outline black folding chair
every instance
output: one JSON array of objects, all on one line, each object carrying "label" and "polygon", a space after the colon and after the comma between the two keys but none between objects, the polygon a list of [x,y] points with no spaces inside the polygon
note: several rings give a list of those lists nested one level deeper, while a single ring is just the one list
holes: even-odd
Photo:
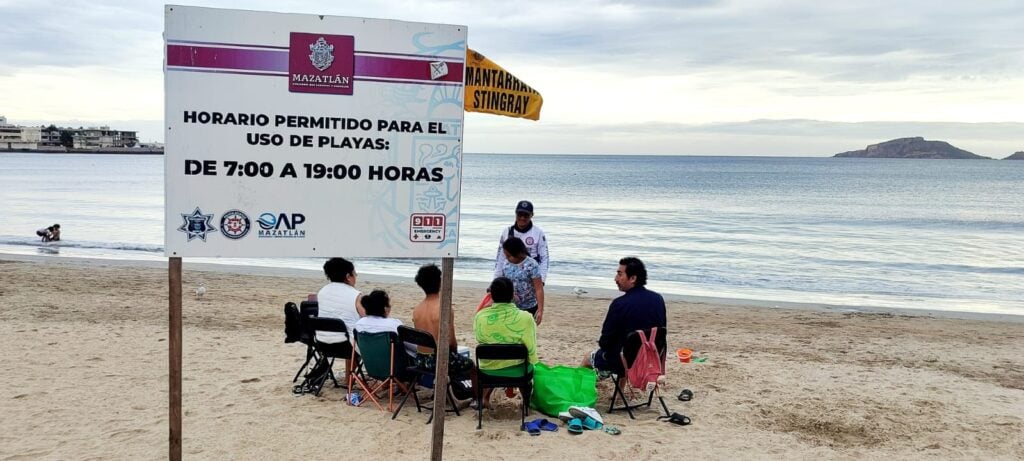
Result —
[{"label": "black folding chair", "polygon": [[333,318],[313,317],[307,317],[304,322],[313,333],[313,347],[314,365],[299,388],[318,396],[325,380],[329,377],[336,387],[343,387],[337,380],[333,371],[334,359],[339,358],[347,361],[355,359],[355,363],[349,364],[349,368],[355,373],[361,373],[361,366],[358,353],[353,358],[351,336],[349,341],[341,343],[325,343],[316,340],[316,331],[322,331],[347,333],[347,328],[342,320]]},{"label": "black folding chair", "polygon": [[[409,375],[406,385],[409,391],[402,399],[392,416],[394,420],[411,394],[416,404],[417,412],[421,412],[423,408],[432,409],[421,404],[416,393],[416,387],[422,378],[430,377],[433,381],[436,377],[435,369],[420,366],[413,360],[405,370]],[[437,345],[433,336],[428,332],[403,325],[398,327],[398,335],[401,342],[411,344],[429,350],[436,355]],[[447,390],[448,396],[447,400],[451,409],[445,411],[453,411],[457,417],[460,413],[457,406],[451,380],[448,380]],[[426,423],[429,424],[432,420],[433,414],[432,410]]]},{"label": "black folding chair", "polygon": [[315,360],[315,351],[314,344],[315,330],[310,328],[311,323],[306,321],[309,317],[318,317],[318,303],[315,301],[304,301],[300,303],[299,312],[299,325],[301,332],[297,341],[307,345],[306,358],[304,362],[293,379],[293,384],[310,363]]},{"label": "black folding chair", "polygon": [[[476,347],[477,383],[476,393],[478,409],[478,430],[482,428],[483,390],[489,388],[518,388],[522,397],[521,410],[521,429],[525,424],[525,418],[529,411],[529,402],[532,391],[533,372],[528,361],[528,350],[524,344],[483,344]],[[521,360],[519,373],[510,377],[489,374],[480,367],[480,360]]]},{"label": "black folding chair", "polygon": [[[625,340],[620,354],[621,364],[615,364],[616,370],[612,370],[612,377],[615,387],[608,412],[611,413],[617,410],[626,410],[631,419],[636,419],[632,410],[644,406],[650,408],[656,392],[666,415],[670,413],[664,400],[659,391],[657,386],[650,390],[646,402],[630,403],[626,396],[621,382],[626,378],[627,370],[632,367],[642,343],[641,337],[636,330],[628,334]],[[661,360],[661,369],[664,374],[667,353],[666,336],[668,331],[663,327],[658,327],[656,331],[655,344]],[[615,407],[617,397],[621,398],[622,406]],[[649,334],[650,330],[646,330],[644,334]]]}]

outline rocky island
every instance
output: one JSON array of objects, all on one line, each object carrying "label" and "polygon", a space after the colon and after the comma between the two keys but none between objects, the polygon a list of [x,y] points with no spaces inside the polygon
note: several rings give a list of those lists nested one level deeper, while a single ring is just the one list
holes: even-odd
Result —
[{"label": "rocky island", "polygon": [[905,158],[928,159],[991,159],[955,147],[944,141],[932,141],[926,140],[921,137],[912,137],[891,140],[877,144],[869,145],[866,149],[846,152],[835,154],[834,157],[867,158]]},{"label": "rocky island", "polygon": [[1004,160],[1024,160],[1024,151],[1019,151],[1003,159]]}]

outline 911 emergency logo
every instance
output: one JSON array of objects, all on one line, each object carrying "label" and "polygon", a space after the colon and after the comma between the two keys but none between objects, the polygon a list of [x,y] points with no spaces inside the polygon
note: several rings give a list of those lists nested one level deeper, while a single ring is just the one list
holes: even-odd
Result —
[{"label": "911 emergency logo", "polygon": [[251,228],[251,222],[249,217],[243,212],[239,210],[230,210],[223,214],[220,221],[220,231],[227,238],[236,240],[245,237],[249,232]]}]

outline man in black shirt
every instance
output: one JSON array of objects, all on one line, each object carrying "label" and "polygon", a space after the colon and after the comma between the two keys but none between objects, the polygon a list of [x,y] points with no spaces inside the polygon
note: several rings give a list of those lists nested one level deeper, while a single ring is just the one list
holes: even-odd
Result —
[{"label": "man in black shirt", "polygon": [[647,273],[642,261],[634,257],[627,257],[620,260],[615,279],[617,288],[625,293],[611,302],[603,324],[601,335],[598,341],[598,348],[583,358],[582,365],[606,373],[623,371],[620,355],[623,343],[630,332],[637,330],[647,331],[655,327],[667,327],[666,310],[664,299],[659,293],[645,289]]}]

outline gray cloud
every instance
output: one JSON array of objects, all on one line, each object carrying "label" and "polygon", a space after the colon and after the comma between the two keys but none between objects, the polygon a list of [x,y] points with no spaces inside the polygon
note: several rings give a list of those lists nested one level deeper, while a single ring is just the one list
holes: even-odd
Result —
[{"label": "gray cloud", "polygon": [[694,124],[673,123],[589,124],[550,123],[530,125],[529,129],[488,122],[481,127],[472,119],[467,119],[474,129],[466,131],[466,152],[479,152],[484,144],[502,146],[501,153],[519,153],[523,152],[573,154],[591,153],[596,154],[626,153],[678,155],[759,155],[782,156],[828,156],[896,138],[920,136],[930,140],[941,140],[983,156],[1002,158],[1024,148],[1024,123],[938,123],[899,121],[850,123],[800,119],[788,120],[756,120],[741,122]]},{"label": "gray cloud", "polygon": [[[671,75],[710,71],[749,72],[763,70],[795,71],[827,80],[861,82],[897,81],[918,75],[954,78],[1016,76],[1024,69],[1024,40],[1017,30],[1024,21],[1024,3],[1015,0],[949,1],[780,2],[776,1],[636,1],[626,2],[581,0],[562,2],[439,1],[415,6],[383,1],[354,5],[326,5],[321,2],[255,2],[209,1],[209,6],[278,10],[343,15],[358,15],[469,24],[473,48],[504,59],[561,67],[583,66],[613,72]],[[65,2],[0,2],[0,42],[5,43],[5,58],[0,64],[0,74],[31,66],[54,65],[72,68],[85,65],[136,66],[151,63],[160,55],[163,4],[152,1],[77,1]]]}]

